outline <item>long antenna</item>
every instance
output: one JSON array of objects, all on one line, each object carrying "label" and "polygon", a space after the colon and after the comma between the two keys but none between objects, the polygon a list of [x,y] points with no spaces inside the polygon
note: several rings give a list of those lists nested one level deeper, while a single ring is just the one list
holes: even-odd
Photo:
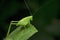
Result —
[{"label": "long antenna", "polygon": [[33,17],[37,12],[40,12],[38,11],[42,8],[40,7],[33,13]]},{"label": "long antenna", "polygon": [[26,1],[24,0],[26,6],[29,11],[29,12],[32,16],[32,13]]},{"label": "long antenna", "polygon": [[[26,6],[29,11],[29,12],[32,16],[32,13],[26,1],[24,0]],[[33,17],[41,8],[40,6],[33,14]],[[30,0],[29,1],[30,3]]]}]

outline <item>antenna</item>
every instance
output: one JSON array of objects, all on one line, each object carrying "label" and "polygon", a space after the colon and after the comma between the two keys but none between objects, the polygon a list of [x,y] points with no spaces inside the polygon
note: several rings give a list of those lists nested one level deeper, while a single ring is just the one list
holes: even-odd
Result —
[{"label": "antenna", "polygon": [[[29,12],[32,16],[32,13],[26,1],[24,0],[26,6],[29,11]],[[40,6],[33,14],[33,17],[41,8]],[[30,0],[29,1],[30,3]]]},{"label": "antenna", "polygon": [[24,0],[26,6],[29,11],[29,12],[32,16],[32,13],[26,1]]}]

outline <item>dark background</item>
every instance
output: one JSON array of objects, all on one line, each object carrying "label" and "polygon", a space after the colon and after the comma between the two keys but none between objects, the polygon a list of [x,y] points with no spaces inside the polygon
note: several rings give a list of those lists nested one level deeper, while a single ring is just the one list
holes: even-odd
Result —
[{"label": "dark background", "polygon": [[[32,14],[33,16],[33,22],[32,22],[38,30],[40,32],[37,33],[28,40],[60,40],[60,3],[59,5],[60,1],[60,0],[26,0],[27,3],[30,9],[30,10],[28,10],[24,2],[24,0],[0,0],[0,40],[2,40],[4,37],[5,39],[5,37],[7,33],[10,22],[10,21],[15,20],[19,20],[24,17],[28,16]],[[29,12],[31,11],[32,13]],[[38,11],[38,9],[39,9],[39,10]],[[37,12],[36,13],[36,11],[37,11]]]}]

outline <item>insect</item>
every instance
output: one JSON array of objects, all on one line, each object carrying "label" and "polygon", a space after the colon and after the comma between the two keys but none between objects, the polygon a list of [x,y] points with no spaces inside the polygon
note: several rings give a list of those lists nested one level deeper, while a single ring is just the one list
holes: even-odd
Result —
[{"label": "insect", "polygon": [[[27,16],[27,17],[20,19],[22,20],[16,21],[11,21],[10,24],[7,34],[8,37],[10,31],[11,25],[21,26],[24,27],[28,24],[31,23],[29,22],[33,20],[33,16]],[[30,12],[30,15],[31,13],[30,9],[25,0],[24,1],[27,8]],[[38,12],[39,8],[38,10],[34,13]]]},{"label": "insect", "polygon": [[33,17],[34,16],[27,16],[27,17],[20,19],[22,20],[16,21],[11,21],[8,31],[7,36],[8,36],[10,31],[11,25],[21,26],[24,27],[31,22],[29,21],[32,21]]}]

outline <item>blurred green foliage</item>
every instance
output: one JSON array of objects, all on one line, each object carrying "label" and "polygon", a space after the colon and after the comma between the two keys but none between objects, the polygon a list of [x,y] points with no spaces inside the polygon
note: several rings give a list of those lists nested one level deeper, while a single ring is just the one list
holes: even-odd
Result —
[{"label": "blurred green foliage", "polygon": [[[60,25],[57,26],[57,24],[60,24],[60,5],[59,5],[59,0],[26,0],[26,1],[29,7],[29,6],[31,11],[32,11],[32,15],[33,15],[34,19],[33,23],[39,31],[39,32],[31,38],[29,40],[59,40],[59,38],[57,39],[57,37],[60,37],[60,30],[59,29],[60,29]],[[1,38],[4,38],[8,29],[9,23],[11,20],[19,20],[24,17],[29,15],[31,15],[29,14],[29,10],[26,7],[24,2],[24,0],[2,0],[0,1],[0,28],[2,29],[0,31]],[[56,18],[57,22],[55,21]],[[54,23],[56,23],[55,25]],[[49,31],[48,29],[50,29]],[[38,10],[38,9],[40,9]],[[52,21],[52,20],[54,20]],[[37,12],[36,12],[37,11]],[[58,20],[59,20],[59,21]],[[54,21],[54,22],[53,22]],[[52,23],[53,23],[53,24]],[[52,28],[53,27],[53,28]],[[59,29],[58,29],[59,28]],[[51,30],[52,29],[52,30]],[[56,37],[56,38],[55,38]]]}]

